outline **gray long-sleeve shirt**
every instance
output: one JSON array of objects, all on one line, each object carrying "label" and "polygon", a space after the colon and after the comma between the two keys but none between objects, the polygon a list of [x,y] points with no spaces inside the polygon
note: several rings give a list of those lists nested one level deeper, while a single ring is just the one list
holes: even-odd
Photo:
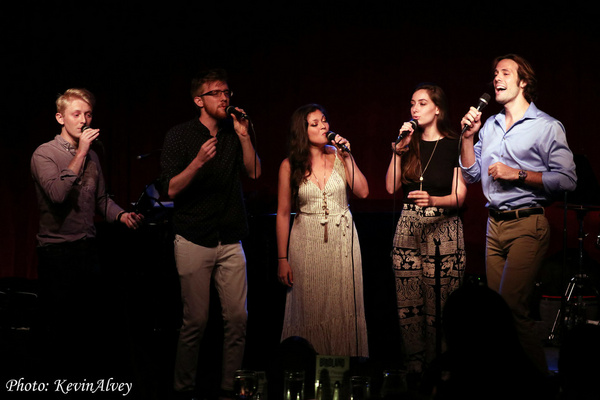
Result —
[{"label": "gray long-sleeve shirt", "polygon": [[31,170],[35,185],[40,215],[40,222],[37,237],[39,246],[43,246],[56,243],[70,242],[82,239],[95,237],[96,233],[94,222],[94,217],[97,211],[112,223],[123,209],[108,197],[105,191],[105,183],[97,154],[92,149],[88,154],[82,172],[78,174],[67,168],[74,156],[76,149],[58,134],[54,139],[39,146],[32,155],[31,162]]}]

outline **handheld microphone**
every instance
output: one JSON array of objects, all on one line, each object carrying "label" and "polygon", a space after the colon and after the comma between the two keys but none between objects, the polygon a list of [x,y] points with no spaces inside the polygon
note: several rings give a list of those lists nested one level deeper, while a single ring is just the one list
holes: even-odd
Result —
[{"label": "handheld microphone", "polygon": [[249,119],[247,114],[244,113],[239,111],[234,107],[232,106],[228,106],[225,111],[227,115],[234,115],[238,118],[243,119]]},{"label": "handheld microphone", "polygon": [[[488,93],[483,93],[480,97],[477,105],[476,110],[479,111],[483,110],[489,103],[489,101],[491,97]],[[465,133],[465,132],[469,127],[469,125],[465,125],[462,130],[461,135]]]},{"label": "handheld microphone", "polygon": [[[100,140],[99,138],[95,138],[92,143],[96,143],[102,146],[103,146],[103,144]],[[91,127],[86,125],[83,125],[81,129],[82,134],[85,130],[90,129],[91,129]]]},{"label": "handheld microphone", "polygon": [[[395,142],[396,146],[405,136],[405,135],[409,133],[409,131],[401,131],[398,137]],[[412,118],[409,122],[412,126],[413,130],[415,130],[418,126],[418,121],[413,119]]]},{"label": "handheld microphone", "polygon": [[[326,135],[328,140],[333,142],[336,135],[336,133],[332,131],[328,131]],[[339,143],[335,143],[341,150],[346,152],[351,153],[351,152],[348,147],[343,144]]]}]

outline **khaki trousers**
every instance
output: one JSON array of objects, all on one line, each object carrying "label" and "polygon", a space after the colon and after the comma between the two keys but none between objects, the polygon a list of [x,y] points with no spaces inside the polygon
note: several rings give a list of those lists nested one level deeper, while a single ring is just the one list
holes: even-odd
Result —
[{"label": "khaki trousers", "polygon": [[550,231],[548,221],[544,215],[534,215],[509,221],[496,221],[493,217],[488,218],[486,241],[486,271],[488,286],[499,293],[505,299],[513,313],[517,330],[523,347],[532,360],[542,372],[547,372],[547,364],[541,340],[536,336],[535,323],[530,314],[531,299],[537,275],[548,248],[550,239]]},{"label": "khaki trousers", "polygon": [[177,347],[174,378],[174,390],[179,391],[193,390],[195,386],[200,344],[207,324],[209,313],[210,285],[213,278],[220,299],[224,324],[223,356],[221,388],[227,390],[233,390],[233,377],[236,370],[241,368],[244,353],[247,317],[247,292],[246,259],[241,243],[222,245],[212,248],[197,245],[176,234],[174,245],[175,259],[180,279],[183,308],[183,319]]}]

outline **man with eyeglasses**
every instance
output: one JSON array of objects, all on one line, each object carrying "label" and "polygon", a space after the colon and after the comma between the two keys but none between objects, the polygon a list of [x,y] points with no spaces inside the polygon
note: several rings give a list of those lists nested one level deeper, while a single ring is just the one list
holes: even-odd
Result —
[{"label": "man with eyeglasses", "polygon": [[241,241],[248,233],[248,228],[240,174],[242,170],[253,180],[261,175],[261,165],[249,135],[249,120],[234,115],[230,118],[227,111],[232,93],[228,86],[226,72],[220,69],[201,71],[192,81],[191,96],[200,113],[200,117],[175,126],[166,135],[161,160],[161,186],[174,201],[173,225],[175,234],[174,251],[176,264],[180,278],[183,307],[183,319],[177,349],[174,377],[174,390],[180,398],[193,398],[195,391],[199,349],[209,315],[210,286],[212,278],[220,298],[224,325],[223,353],[220,398],[233,398],[233,374],[241,367],[244,351],[247,315],[246,300],[247,287],[246,274],[246,261]]}]

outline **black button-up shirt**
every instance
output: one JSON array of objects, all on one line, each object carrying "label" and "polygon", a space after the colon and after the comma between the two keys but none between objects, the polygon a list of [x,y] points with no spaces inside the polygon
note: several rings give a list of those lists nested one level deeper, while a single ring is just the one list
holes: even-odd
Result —
[{"label": "black button-up shirt", "polygon": [[[240,174],[243,169],[242,149],[238,137],[233,128],[232,121],[228,119],[223,121],[217,134],[216,155],[200,169],[190,185],[174,199],[174,211],[173,222],[174,232],[196,244],[207,247],[215,247],[218,243],[231,244],[243,239],[248,233],[248,228]],[[171,179],[183,171],[194,159],[202,146],[211,136],[209,130],[199,120],[195,119],[173,127],[166,135],[161,158],[161,191],[166,192]]]}]

